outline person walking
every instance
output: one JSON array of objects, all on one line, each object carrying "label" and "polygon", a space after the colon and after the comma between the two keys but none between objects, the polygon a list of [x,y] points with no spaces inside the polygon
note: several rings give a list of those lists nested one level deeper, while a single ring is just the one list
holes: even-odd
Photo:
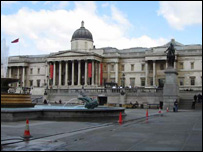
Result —
[{"label": "person walking", "polygon": [[177,98],[174,103],[174,107],[173,111],[176,112],[178,112],[178,105]]},{"label": "person walking", "polygon": [[197,99],[198,103],[201,103],[202,101],[202,95],[200,94],[198,94]]},{"label": "person walking", "polygon": [[196,103],[198,95],[197,97],[196,93],[194,96],[194,102]]}]

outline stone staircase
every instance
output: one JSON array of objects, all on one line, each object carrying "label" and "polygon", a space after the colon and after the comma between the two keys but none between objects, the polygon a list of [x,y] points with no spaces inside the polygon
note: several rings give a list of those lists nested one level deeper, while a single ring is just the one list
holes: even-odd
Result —
[{"label": "stone staircase", "polygon": [[[194,97],[195,93],[197,96],[200,92],[201,95],[203,93],[200,91],[180,91],[179,94],[179,100],[180,98],[179,103],[179,108],[182,109],[192,109],[192,102],[194,101]],[[202,103],[196,103],[195,108],[196,109],[201,109],[202,105]]]},{"label": "stone staircase", "polygon": [[181,97],[179,104],[179,109],[192,109],[192,105],[193,99],[182,99]]}]

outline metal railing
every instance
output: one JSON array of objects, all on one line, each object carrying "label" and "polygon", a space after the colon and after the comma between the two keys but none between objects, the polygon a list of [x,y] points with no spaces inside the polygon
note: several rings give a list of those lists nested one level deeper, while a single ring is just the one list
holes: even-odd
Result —
[{"label": "metal railing", "polygon": [[67,94],[65,93],[69,94],[73,94],[71,93],[75,94],[83,92],[86,93],[99,93],[97,94],[102,93],[121,93],[123,91],[126,93],[132,94],[133,93],[158,93],[163,91],[163,89],[155,88],[124,88],[126,89],[118,88],[95,88],[93,89],[50,89],[46,90],[48,94],[56,94],[54,93],[61,94],[59,93]]}]

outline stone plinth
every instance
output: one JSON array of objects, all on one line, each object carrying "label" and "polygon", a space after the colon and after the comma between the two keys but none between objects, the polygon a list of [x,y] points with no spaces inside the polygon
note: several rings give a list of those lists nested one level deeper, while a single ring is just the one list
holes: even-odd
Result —
[{"label": "stone plinth", "polygon": [[174,105],[175,100],[179,101],[178,99],[179,94],[179,90],[177,76],[178,74],[176,70],[172,68],[168,68],[167,70],[166,68],[165,75],[165,82],[163,92],[163,107],[165,110],[168,106],[169,110],[172,110]]}]

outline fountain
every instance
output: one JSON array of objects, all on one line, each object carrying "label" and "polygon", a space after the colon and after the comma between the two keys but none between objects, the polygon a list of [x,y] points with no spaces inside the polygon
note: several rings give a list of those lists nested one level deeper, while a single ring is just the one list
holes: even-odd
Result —
[{"label": "fountain", "polygon": [[13,78],[7,78],[6,75],[7,75],[8,59],[9,49],[7,45],[6,47],[6,41],[4,38],[1,42],[1,64],[3,67],[3,74],[1,78],[1,107],[14,107],[12,108],[19,107],[32,107],[35,105],[31,103],[31,99],[29,94],[24,94],[8,93],[9,88],[11,88],[8,84],[15,83],[19,82],[19,79]]},{"label": "fountain", "polygon": [[2,79],[1,77],[1,121],[19,121],[29,119],[61,120],[65,120],[84,121],[84,120],[91,121],[94,119],[99,120],[106,118],[113,118],[118,119],[120,113],[122,113],[124,117],[125,115],[125,108],[115,107],[102,107],[98,106],[98,103],[96,99],[93,99],[83,94],[79,94],[83,96],[82,97],[74,98],[82,101],[86,104],[85,105],[75,106],[69,107],[71,106],[66,106],[72,99],[65,103],[64,106],[40,105],[38,105],[34,106],[31,101],[30,94],[24,94],[8,93],[9,85],[11,83],[15,83],[19,81],[19,79],[7,78],[6,79],[6,74],[8,62],[8,47],[6,45],[5,39],[2,43],[3,47],[2,45],[1,51],[3,55],[7,59],[3,59],[3,66],[4,74]]},{"label": "fountain", "polygon": [[[89,100],[92,98],[87,97],[83,98],[79,97],[79,98],[73,98],[61,106],[57,105],[50,105],[52,106],[46,105],[35,105],[35,107],[31,108],[1,108],[1,121],[19,121],[28,119],[41,120],[52,120],[79,121],[96,121],[100,120],[113,119],[117,120],[121,112],[124,117],[125,115],[125,108],[117,107],[110,107],[98,106],[96,99],[92,100]],[[69,102],[80,98],[80,99],[81,101],[85,100],[86,104],[84,105],[72,106],[66,106]]]},{"label": "fountain", "polygon": [[74,98],[66,102],[65,103],[63,106],[64,107],[69,103],[72,101],[77,99],[78,98]]}]

